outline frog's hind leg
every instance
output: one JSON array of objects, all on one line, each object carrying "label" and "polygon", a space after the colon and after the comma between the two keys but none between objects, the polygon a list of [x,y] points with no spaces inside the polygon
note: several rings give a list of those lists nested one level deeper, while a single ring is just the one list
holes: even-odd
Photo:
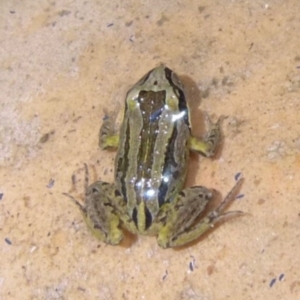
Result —
[{"label": "frog's hind leg", "polygon": [[119,244],[123,237],[123,232],[121,228],[121,222],[114,208],[114,204],[111,199],[111,195],[115,195],[115,189],[114,185],[104,182],[98,181],[88,186],[88,168],[85,163],[85,202],[83,205],[72,196],[68,194],[64,193],[64,195],[70,198],[80,209],[86,223],[92,232],[99,240],[103,241],[108,244],[114,245]]},{"label": "frog's hind leg", "polygon": [[123,232],[121,228],[121,221],[119,217],[116,213],[116,211],[109,195],[114,192],[114,185],[104,182],[98,181],[89,186],[87,192],[85,210],[86,208],[85,220],[87,224],[97,238],[103,241],[108,244],[114,245],[119,244],[123,237]]},{"label": "frog's hind leg", "polygon": [[157,238],[159,246],[163,248],[182,246],[190,242],[195,240],[215,225],[216,223],[228,218],[234,217],[244,214],[240,211],[234,211],[223,213],[223,209],[227,206],[232,199],[234,194],[241,184],[242,180],[239,180],[234,187],[216,209],[210,212],[197,223],[197,219],[204,210],[209,201],[212,199],[212,193],[207,188],[198,186],[199,187],[194,187],[183,190],[173,202],[167,204],[158,217],[158,220],[161,224]]}]

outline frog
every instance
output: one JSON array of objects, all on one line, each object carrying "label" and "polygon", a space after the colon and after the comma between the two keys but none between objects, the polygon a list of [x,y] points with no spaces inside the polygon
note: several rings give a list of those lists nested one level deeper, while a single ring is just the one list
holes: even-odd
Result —
[{"label": "frog", "polygon": [[190,152],[195,152],[206,157],[213,157],[217,151],[221,136],[221,116],[215,124],[207,115],[206,120],[209,128],[204,137],[200,138],[193,135],[190,117],[190,109],[186,95],[186,90],[179,76],[165,65],[161,64],[148,72],[135,84],[128,91],[125,98],[125,107],[122,121],[119,132],[115,132],[114,119],[106,115],[103,119],[99,135],[99,145],[104,150],[116,150],[114,178],[114,183],[97,181],[89,185],[89,173],[87,164],[85,164],[84,205],[70,195],[65,193],[79,208],[86,223],[96,238],[110,245],[119,245],[124,238],[124,229],[134,234],[155,235],[160,248],[172,248],[184,246],[196,240],[218,223],[242,215],[243,211],[224,211],[243,182],[242,176],[217,207],[207,212],[206,208],[213,199],[213,191],[203,186],[184,187],[186,179]]}]

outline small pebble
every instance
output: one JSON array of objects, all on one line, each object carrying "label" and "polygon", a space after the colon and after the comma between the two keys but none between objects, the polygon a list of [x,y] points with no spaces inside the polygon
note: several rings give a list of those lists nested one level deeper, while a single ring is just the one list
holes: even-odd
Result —
[{"label": "small pebble", "polygon": [[241,175],[241,172],[239,172],[235,175],[235,179],[237,182],[240,177]]},{"label": "small pebble", "polygon": [[163,281],[167,278],[168,274],[168,270],[167,269],[163,277],[162,278]]},{"label": "small pebble", "polygon": [[282,273],[281,275],[280,273],[279,280],[280,281],[282,281],[284,278],[284,273]]},{"label": "small pebble", "polygon": [[54,185],[55,181],[52,179],[50,179],[49,184],[48,182],[47,188],[52,188]]},{"label": "small pebble", "polygon": [[5,238],[5,242],[9,245],[12,245],[12,242],[7,238]]},{"label": "small pebble", "polygon": [[273,278],[270,282],[269,286],[271,287],[275,284],[276,280],[276,278]]}]

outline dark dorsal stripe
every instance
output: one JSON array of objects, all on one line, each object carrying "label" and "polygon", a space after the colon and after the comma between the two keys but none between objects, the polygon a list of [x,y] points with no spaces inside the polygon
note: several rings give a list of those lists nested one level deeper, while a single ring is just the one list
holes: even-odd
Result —
[{"label": "dark dorsal stripe", "polygon": [[145,230],[146,230],[151,226],[152,222],[152,217],[151,213],[147,207],[146,205],[144,206],[145,212],[144,214],[145,218],[145,228],[139,228],[139,224],[141,220],[138,220],[138,212],[137,207],[134,207],[133,211],[132,212],[132,219],[137,229],[142,231]]},{"label": "dark dorsal stripe", "polygon": [[145,204],[145,206],[145,230],[146,230],[151,226],[152,222],[152,216],[149,210]]},{"label": "dark dorsal stripe", "polygon": [[174,73],[173,71],[166,67],[165,70],[165,74],[167,79],[169,83],[173,88],[174,93],[176,94],[179,100],[179,104],[178,108],[180,112],[185,112],[184,119],[185,124],[190,128],[190,124],[188,114],[188,109],[187,104],[184,93],[183,89],[179,86],[173,81],[172,75],[177,77]]},{"label": "dark dorsal stripe", "polygon": [[[121,185],[121,189],[124,201],[125,201],[126,204],[128,200],[127,195],[127,193],[126,180],[125,180],[129,166],[129,156],[128,158],[130,147],[130,127],[129,120],[127,120],[127,123],[123,126],[126,126],[126,136],[124,146],[124,156],[119,158],[118,162],[117,171],[118,173],[118,170],[126,170],[126,172],[123,172],[123,173],[120,179]],[[121,147],[123,146],[121,145],[120,145]]]},{"label": "dark dorsal stripe", "polygon": [[[164,177],[169,177],[174,176],[173,171],[177,166],[177,164],[174,157],[175,153],[174,148],[175,150],[175,144],[177,137],[178,131],[176,125],[175,127],[174,125],[172,134],[168,142],[168,146],[166,150],[165,157],[163,172],[164,173],[162,173]],[[159,207],[161,207],[165,202],[165,198],[169,187],[169,183],[162,180],[159,189],[158,193],[158,197]]]}]

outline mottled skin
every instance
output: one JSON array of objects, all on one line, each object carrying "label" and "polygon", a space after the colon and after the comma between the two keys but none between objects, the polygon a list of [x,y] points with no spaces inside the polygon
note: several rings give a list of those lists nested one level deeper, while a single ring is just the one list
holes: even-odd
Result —
[{"label": "mottled skin", "polygon": [[243,212],[237,211],[223,213],[224,209],[232,199],[242,180],[238,181],[234,187],[217,208],[206,214],[201,220],[197,219],[212,197],[211,191],[205,187],[199,186],[183,189],[186,176],[188,159],[190,150],[195,151],[207,157],[214,155],[220,138],[220,120],[215,125],[208,120],[210,129],[205,138],[201,140],[191,135],[188,106],[185,97],[184,89],[177,75],[165,66],[161,65],[147,73],[144,77],[129,90],[126,97],[124,116],[119,135],[114,133],[112,120],[108,117],[104,118],[100,131],[100,146],[104,149],[117,148],[117,153],[115,161],[115,184],[98,181],[88,186],[88,169],[85,164],[86,179],[85,188],[85,205],[81,204],[71,196],[66,194],[79,206],[89,227],[100,240],[112,245],[119,244],[123,237],[123,227],[135,234],[157,235],[157,242],[162,248],[182,246],[196,239],[218,222],[229,217],[239,216]]}]

